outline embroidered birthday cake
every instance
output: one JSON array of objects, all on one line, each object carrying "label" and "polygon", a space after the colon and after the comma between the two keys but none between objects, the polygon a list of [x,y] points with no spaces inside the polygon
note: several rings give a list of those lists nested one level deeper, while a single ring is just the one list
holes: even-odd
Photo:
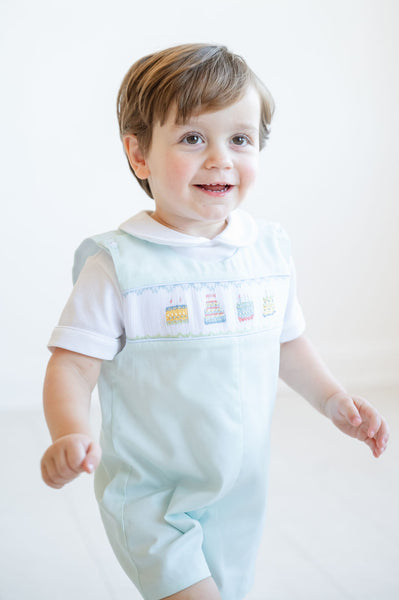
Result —
[{"label": "embroidered birthday cake", "polygon": [[217,300],[216,294],[206,294],[206,302],[204,316],[204,323],[208,325],[216,323],[221,323],[226,321],[226,316],[224,311]]},{"label": "embroidered birthday cake", "polygon": [[270,316],[276,313],[276,309],[275,305],[274,298],[271,294],[266,291],[266,292],[263,298],[263,316],[266,317]]},{"label": "embroidered birthday cake", "polygon": [[166,323],[169,325],[180,323],[185,323],[189,321],[188,313],[188,309],[186,304],[180,304],[172,305],[173,301],[172,299],[170,300],[171,306],[166,307]]},{"label": "embroidered birthday cake", "polygon": [[251,321],[254,317],[254,304],[251,299],[247,297],[242,298],[240,294],[238,297],[238,301],[236,305],[238,319],[240,322]]}]

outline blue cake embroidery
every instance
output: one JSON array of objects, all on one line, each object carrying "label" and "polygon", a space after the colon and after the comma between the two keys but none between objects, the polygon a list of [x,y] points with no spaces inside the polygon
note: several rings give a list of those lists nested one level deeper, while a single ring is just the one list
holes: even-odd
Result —
[{"label": "blue cake embroidery", "polygon": [[252,300],[246,297],[242,298],[240,294],[238,297],[238,301],[236,305],[238,320],[241,322],[251,321],[254,317],[254,304]]}]

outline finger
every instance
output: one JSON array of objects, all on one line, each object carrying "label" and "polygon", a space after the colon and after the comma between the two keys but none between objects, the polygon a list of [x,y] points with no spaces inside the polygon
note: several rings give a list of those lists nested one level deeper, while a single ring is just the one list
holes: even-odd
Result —
[{"label": "finger", "polygon": [[339,412],[346,421],[355,427],[359,427],[362,422],[362,418],[356,405],[354,401],[349,397],[347,396],[342,399],[341,404],[339,407]]},{"label": "finger", "polygon": [[363,421],[361,416],[356,406],[352,400],[346,407],[346,412],[345,416],[348,421],[351,425],[355,427],[359,427]]},{"label": "finger", "polygon": [[61,443],[52,446],[49,450],[47,465],[48,474],[53,484],[60,487],[73,480],[79,474],[79,470],[73,469],[68,461],[67,450]]},{"label": "finger", "polygon": [[92,442],[88,448],[86,457],[83,462],[82,466],[84,470],[88,473],[92,473],[97,467],[100,462],[101,458],[101,449],[98,443]]},{"label": "finger", "polygon": [[82,464],[85,459],[86,455],[86,449],[85,445],[81,442],[68,446],[65,453],[65,459],[69,469],[77,476],[83,469]]},{"label": "finger", "polygon": [[373,454],[375,458],[379,458],[385,451],[386,450],[386,446],[382,447],[377,446],[377,444],[375,444],[375,446],[373,450]]},{"label": "finger", "polygon": [[389,440],[389,429],[387,424],[384,418],[382,416],[381,418],[381,424],[379,429],[375,436],[375,439],[378,447],[385,450]]},{"label": "finger", "polygon": [[377,458],[381,455],[383,451],[379,448],[378,447],[375,441],[375,439],[368,438],[363,441],[369,446],[369,447],[375,457]]},{"label": "finger", "polygon": [[70,463],[68,456],[68,448],[62,448],[60,452],[56,455],[55,459],[58,477],[61,482],[66,483],[72,480],[78,476],[80,472],[79,468],[74,468]]},{"label": "finger", "polygon": [[42,473],[45,483],[51,487],[58,489],[62,487],[65,482],[63,482],[59,475],[54,458],[50,456],[51,457],[44,458],[42,462]]},{"label": "finger", "polygon": [[375,458],[379,458],[385,451],[386,450],[386,446],[381,447],[377,445],[376,440],[373,438],[368,438],[364,440],[364,441],[370,448]]},{"label": "finger", "polygon": [[369,424],[368,425],[368,435],[370,438],[374,438],[374,437],[379,430],[381,425],[381,417],[378,412],[374,409],[370,407],[370,408],[367,409],[367,416]]},{"label": "finger", "polygon": [[53,482],[48,472],[47,466],[44,459],[42,459],[41,464],[41,473],[43,481],[49,486],[52,487],[56,487],[53,483]]},{"label": "finger", "polygon": [[356,398],[358,406],[359,413],[361,414],[362,419],[367,425],[367,435],[372,439],[381,426],[381,417],[376,409],[365,400],[362,398]]}]

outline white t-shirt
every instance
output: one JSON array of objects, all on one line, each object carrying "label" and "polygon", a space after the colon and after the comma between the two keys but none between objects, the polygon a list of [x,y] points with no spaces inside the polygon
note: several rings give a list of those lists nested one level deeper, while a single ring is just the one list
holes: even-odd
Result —
[{"label": "white t-shirt", "polygon": [[[83,268],[49,341],[49,348],[59,347],[105,360],[111,360],[124,346],[124,326],[122,310],[122,298],[112,259],[104,249],[87,260]],[[159,223],[152,218],[150,212],[142,211],[121,225],[120,229],[143,240],[171,247],[177,252],[194,259],[210,262],[223,260],[233,255],[239,248],[253,244],[257,240],[258,230],[256,222],[248,213],[237,209],[229,217],[226,228],[217,236],[212,239],[187,235],[171,229]],[[294,265],[291,260],[291,282],[283,329],[280,341],[284,342],[298,337],[303,331],[305,326],[303,314],[296,296],[296,282]]]}]

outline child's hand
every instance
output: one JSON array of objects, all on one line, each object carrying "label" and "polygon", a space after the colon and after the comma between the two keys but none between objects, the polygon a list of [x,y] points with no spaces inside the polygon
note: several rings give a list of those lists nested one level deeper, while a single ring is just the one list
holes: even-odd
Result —
[{"label": "child's hand", "polygon": [[48,448],[43,457],[41,463],[41,471],[44,482],[51,487],[56,488],[60,488],[77,477],[82,472],[92,473],[97,467],[101,458],[101,450],[99,444],[86,435],[82,434],[69,434],[58,439]]},{"label": "child's hand", "polygon": [[326,400],[325,408],[326,414],[339,429],[345,433],[366,443],[371,449],[376,458],[380,456],[385,450],[389,439],[389,430],[386,422],[376,409],[364,399],[360,397],[353,397],[343,392],[338,392]]}]

